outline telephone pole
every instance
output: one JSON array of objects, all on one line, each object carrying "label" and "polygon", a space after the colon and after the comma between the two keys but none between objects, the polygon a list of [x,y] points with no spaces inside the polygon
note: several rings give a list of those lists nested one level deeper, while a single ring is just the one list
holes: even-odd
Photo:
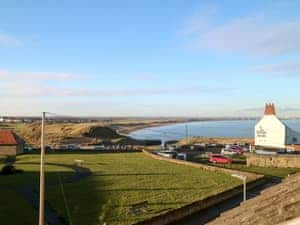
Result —
[{"label": "telephone pole", "polygon": [[189,140],[188,135],[189,135],[188,132],[188,126],[186,123],[185,128],[185,133],[186,139],[186,143],[189,144]]},{"label": "telephone pole", "polygon": [[45,141],[44,137],[45,133],[45,117],[46,113],[44,112],[43,111],[42,118],[41,136],[41,140],[40,165],[40,188],[39,207],[39,225],[44,225],[45,223],[45,214],[44,216],[45,207],[44,202],[45,204],[45,181],[44,164],[45,146]]}]

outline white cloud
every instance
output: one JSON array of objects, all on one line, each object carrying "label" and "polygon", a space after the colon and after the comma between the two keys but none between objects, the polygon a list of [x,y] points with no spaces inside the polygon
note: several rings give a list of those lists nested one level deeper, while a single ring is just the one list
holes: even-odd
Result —
[{"label": "white cloud", "polygon": [[300,72],[300,61],[289,61],[291,62],[286,62],[270,64],[263,65],[250,68],[250,71],[261,73],[293,73]]},{"label": "white cloud", "polygon": [[136,79],[140,81],[152,81],[157,79],[157,77],[151,74],[143,73],[144,74],[140,74],[134,77],[136,78]]},{"label": "white cloud", "polygon": [[[300,21],[273,23],[265,23],[261,17],[249,17],[232,20],[218,25],[206,25],[205,30],[197,29],[187,29],[192,31],[187,34],[187,37],[191,47],[195,49],[206,49],[223,53],[246,53],[260,55],[276,55],[294,52],[300,52]],[[192,27],[197,27],[197,23],[193,21]],[[199,25],[203,25],[203,20],[199,19]],[[186,30],[189,25],[186,25],[182,30]]]},{"label": "white cloud", "polygon": [[195,11],[193,15],[186,20],[182,29],[181,32],[184,35],[191,35],[196,34],[200,32],[203,32],[210,28],[211,24],[210,23],[213,18],[217,13],[219,8],[215,5],[210,4]]},{"label": "white cloud", "polygon": [[82,78],[82,76],[77,74],[68,73],[56,72],[19,72],[3,70],[0,70],[0,77],[1,79],[12,80],[27,80],[38,81],[57,80],[69,80]]},{"label": "white cloud", "polygon": [[8,82],[10,83],[1,84],[0,87],[1,90],[0,97],[2,92],[3,97],[29,97],[36,96],[41,97],[48,96],[65,97],[63,96],[76,97],[103,97],[126,96],[142,96],[165,95],[180,95],[196,93],[219,93],[219,91],[232,91],[232,88],[215,87],[209,88],[211,87],[179,87],[157,88],[150,88],[146,89],[142,88],[122,89],[104,89],[72,88],[59,88],[51,86],[40,85],[32,83],[24,82]]},{"label": "white cloud", "polygon": [[22,42],[18,39],[14,37],[9,35],[2,32],[0,32],[0,46],[9,47],[18,47],[22,45]]}]

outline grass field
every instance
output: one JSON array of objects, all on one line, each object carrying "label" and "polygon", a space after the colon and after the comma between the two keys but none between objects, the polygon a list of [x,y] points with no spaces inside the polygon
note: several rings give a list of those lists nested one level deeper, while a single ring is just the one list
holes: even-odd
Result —
[{"label": "grass field", "polygon": [[[134,153],[116,154],[47,154],[47,199],[60,214],[71,221],[73,225],[93,225],[106,223],[111,224],[131,224],[182,206],[194,201],[239,185],[240,181],[228,175],[222,173],[209,171],[160,161],[149,158],[141,153]],[[0,176],[0,187],[12,189],[18,187],[24,187],[31,185],[37,188],[38,182],[38,165],[39,159],[38,155],[31,154],[18,156],[15,164],[18,169],[23,169],[25,173],[8,176]],[[14,201],[7,205],[0,204],[1,221],[5,224],[25,224],[21,221],[27,221],[31,224],[36,224],[36,214],[27,206],[18,193],[11,192],[7,194],[1,193],[2,202]],[[72,165],[75,159],[84,160],[83,166],[91,169],[92,175],[78,182],[59,185],[59,180],[75,173],[71,169],[63,165]],[[130,215],[131,205],[148,200],[148,207],[146,212],[138,215]],[[14,223],[9,222],[11,214],[23,210],[24,206],[28,212],[17,217]]]},{"label": "grass field", "polygon": [[0,213],[1,224],[18,225],[33,225],[38,224],[38,219],[37,212],[33,209],[29,203],[24,200],[21,196],[17,194],[13,191],[5,189],[0,189],[0,196],[1,200]]}]

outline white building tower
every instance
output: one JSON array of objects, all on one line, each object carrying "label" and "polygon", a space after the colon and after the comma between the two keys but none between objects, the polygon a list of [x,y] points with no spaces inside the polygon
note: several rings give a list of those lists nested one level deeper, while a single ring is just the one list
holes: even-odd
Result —
[{"label": "white building tower", "polygon": [[273,149],[284,149],[289,146],[298,145],[300,144],[300,134],[288,127],[287,125],[277,118],[274,103],[270,104],[266,104],[263,118],[256,124],[255,129],[255,146]]}]

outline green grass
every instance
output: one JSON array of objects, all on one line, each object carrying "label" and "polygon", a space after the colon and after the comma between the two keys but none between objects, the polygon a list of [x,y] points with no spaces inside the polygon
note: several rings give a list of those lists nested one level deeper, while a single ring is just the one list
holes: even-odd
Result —
[{"label": "green grass", "polygon": [[[115,154],[47,154],[47,163],[60,163],[68,165],[72,165],[75,159],[79,159],[84,160],[83,166],[89,168],[92,172],[91,176],[79,182],[70,184],[63,184],[63,190],[66,196],[63,196],[61,187],[53,184],[58,184],[58,180],[59,176],[65,177],[73,173],[70,169],[62,166],[51,165],[46,168],[47,173],[46,175],[48,184],[47,193],[47,199],[58,211],[62,215],[67,218],[69,213],[72,224],[77,225],[90,225],[103,224],[104,221],[110,224],[131,224],[154,216],[179,207],[239,185],[240,181],[228,175],[224,174],[156,160],[148,157],[141,153]],[[39,161],[38,155],[23,155],[17,157],[16,167],[24,170],[24,173],[11,176],[0,176],[0,183],[1,187],[11,187],[34,184],[37,188],[38,180],[38,165],[32,164]],[[130,215],[129,210],[131,205],[148,200],[148,208],[146,212],[139,215]],[[16,202],[12,207],[16,212],[22,210]],[[63,201],[67,202],[66,206]]]},{"label": "green grass", "polygon": [[1,201],[0,210],[0,214],[1,224],[18,225],[34,225],[38,224],[37,215],[37,214],[30,204],[25,201],[21,196],[13,191],[4,189],[0,189],[0,197]]}]

